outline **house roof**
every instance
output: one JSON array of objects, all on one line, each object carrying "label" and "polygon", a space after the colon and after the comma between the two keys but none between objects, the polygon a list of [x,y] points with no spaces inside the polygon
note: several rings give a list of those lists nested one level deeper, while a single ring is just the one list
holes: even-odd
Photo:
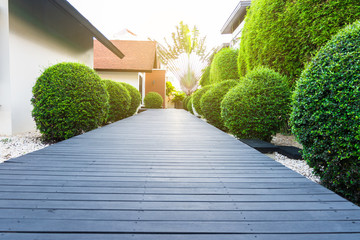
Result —
[{"label": "house roof", "polygon": [[241,23],[244,19],[246,14],[246,8],[251,5],[251,0],[241,0],[226,22],[222,28],[221,30],[221,34],[230,34],[234,32],[235,30]]},{"label": "house roof", "polygon": [[71,17],[73,18],[81,25],[86,29],[100,42],[108,49],[119,58],[123,58],[124,54],[116,47],[97,29],[80,13],[67,1],[65,0],[47,0],[59,9],[63,11]]},{"label": "house roof", "polygon": [[159,62],[157,61],[156,48],[156,42],[152,41],[142,41],[120,40],[111,40],[112,44],[121,49],[125,55],[124,59],[119,60],[115,55],[96,40],[94,40],[94,69],[99,70],[119,71],[126,72],[151,72],[155,68],[159,68]]}]

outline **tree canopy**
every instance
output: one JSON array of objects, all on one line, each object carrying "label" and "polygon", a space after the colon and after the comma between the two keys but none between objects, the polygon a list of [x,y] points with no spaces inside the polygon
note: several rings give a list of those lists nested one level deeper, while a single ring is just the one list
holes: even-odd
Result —
[{"label": "tree canopy", "polygon": [[195,53],[197,55],[201,57],[205,57],[206,48],[205,43],[206,37],[200,37],[200,32],[195,25],[191,31],[189,28],[189,26],[181,21],[177,27],[176,25],[176,32],[172,32],[172,45],[164,38],[166,45],[165,50],[167,55],[167,59],[177,59],[180,55],[184,53],[188,55]]},{"label": "tree canopy", "polygon": [[171,44],[165,39],[165,46],[158,43],[158,51],[161,62],[173,73],[180,83],[181,89],[189,95],[197,89],[199,80],[202,74],[201,70],[208,64],[208,57],[205,44],[206,37],[201,37],[199,31],[195,25],[190,31],[189,26],[181,21],[177,27],[176,25],[176,31],[171,34],[172,43]]}]

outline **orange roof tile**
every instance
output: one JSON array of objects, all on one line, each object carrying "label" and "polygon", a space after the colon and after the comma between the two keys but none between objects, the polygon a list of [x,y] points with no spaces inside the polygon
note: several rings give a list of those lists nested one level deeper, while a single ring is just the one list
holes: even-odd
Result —
[{"label": "orange roof tile", "polygon": [[159,68],[158,63],[156,55],[156,42],[152,41],[142,41],[120,40],[111,40],[112,43],[120,50],[124,53],[125,57],[122,59],[120,59],[98,41],[94,39],[94,69],[99,70],[126,71],[151,72],[155,68]]}]

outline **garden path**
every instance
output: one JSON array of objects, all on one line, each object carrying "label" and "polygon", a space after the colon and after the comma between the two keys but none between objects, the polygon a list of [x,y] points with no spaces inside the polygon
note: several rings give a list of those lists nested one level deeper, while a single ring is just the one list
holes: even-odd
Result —
[{"label": "garden path", "polygon": [[120,239],[125,240],[227,240],[270,239],[279,240],[304,239],[309,240],[360,239],[360,208],[319,185],[296,173],[183,110],[149,110],[140,114],[9,161],[0,165],[0,239],[13,240],[29,239],[82,240]]}]

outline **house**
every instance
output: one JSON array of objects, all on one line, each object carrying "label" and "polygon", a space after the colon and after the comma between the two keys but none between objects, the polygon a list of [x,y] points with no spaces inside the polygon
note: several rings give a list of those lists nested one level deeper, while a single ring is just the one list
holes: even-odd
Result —
[{"label": "house", "polygon": [[[157,92],[165,99],[165,70],[160,70],[160,62],[158,61],[156,43],[155,41],[132,39],[134,40],[110,40],[115,46],[120,48],[125,55],[125,57],[119,61],[117,61],[117,57],[108,49],[101,44],[98,40],[94,40],[94,68],[103,79],[110,79],[114,81],[128,83],[137,88],[141,92],[142,98],[149,92],[153,91]],[[163,107],[165,107],[165,100],[164,102]]]},{"label": "house", "polygon": [[44,69],[57,63],[66,61],[79,62],[93,68],[93,37],[97,38],[114,56],[114,61],[118,61],[125,55],[117,48],[73,7],[65,0],[0,0],[0,106],[0,134],[8,135],[35,130],[35,123],[31,115],[32,107],[30,100],[32,96],[32,88]]},{"label": "house", "polygon": [[230,47],[234,48],[238,48],[240,43],[241,33],[244,25],[244,21],[247,10],[247,9],[251,4],[251,0],[241,0],[232,13],[224,25],[221,30],[221,34],[232,34],[232,39],[230,42]]}]

